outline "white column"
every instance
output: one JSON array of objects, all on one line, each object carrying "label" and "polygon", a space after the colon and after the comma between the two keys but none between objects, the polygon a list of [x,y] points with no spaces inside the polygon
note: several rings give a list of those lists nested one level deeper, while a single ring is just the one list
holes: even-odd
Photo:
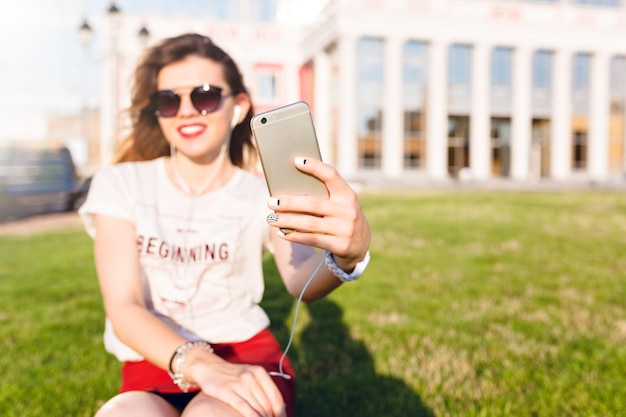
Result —
[{"label": "white column", "polygon": [[332,159],[336,156],[332,155],[331,136],[332,129],[331,120],[330,84],[330,60],[327,53],[322,49],[314,56],[314,111],[315,127],[322,158],[326,162],[335,165],[336,161]]},{"label": "white column", "polygon": [[530,48],[525,46],[519,46],[514,50],[513,67],[513,95],[512,118],[511,159],[511,177],[516,180],[525,180],[529,178],[530,174],[532,111],[531,113],[532,67],[532,62],[531,60],[532,52]]},{"label": "white column", "polygon": [[571,163],[572,145],[571,141],[572,135],[571,123],[572,117],[572,53],[567,50],[559,50],[554,53],[554,62],[552,74],[552,105],[551,128],[550,161],[550,174],[553,179],[565,179],[571,174]]},{"label": "white column", "polygon": [[609,126],[610,122],[609,93],[610,57],[608,53],[598,52],[592,58],[590,90],[589,117],[588,152],[588,172],[591,180],[602,181],[608,179],[609,169]]},{"label": "white column", "polygon": [[358,152],[357,140],[356,99],[356,38],[348,34],[342,34],[339,39],[338,52],[340,72],[339,78],[340,100],[339,114],[338,121],[339,129],[337,149],[337,168],[344,178],[351,179],[356,175],[358,166],[357,162]]},{"label": "white column", "polygon": [[426,167],[429,177],[433,179],[443,179],[448,178],[447,163],[447,125],[448,121],[447,102],[447,43],[439,40],[432,40],[429,44],[428,59],[426,116],[427,120]]},{"label": "white column", "polygon": [[402,40],[390,36],[385,42],[384,71],[383,127],[382,136],[382,169],[384,178],[398,178],[402,176],[403,170],[403,95],[402,88],[403,84],[402,57]]},{"label": "white column", "polygon": [[470,161],[469,165],[473,179],[483,180],[491,177],[491,163],[490,122],[490,54],[491,50],[488,45],[482,44],[475,44],[472,48],[472,63],[471,108],[470,131]]}]

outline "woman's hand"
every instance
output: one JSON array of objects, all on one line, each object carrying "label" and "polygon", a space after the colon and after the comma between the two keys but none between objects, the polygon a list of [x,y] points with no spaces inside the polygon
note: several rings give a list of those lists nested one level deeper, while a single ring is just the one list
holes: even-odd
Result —
[{"label": "woman's hand", "polygon": [[267,218],[271,225],[276,227],[294,229],[295,231],[285,234],[278,232],[282,238],[291,242],[303,244],[320,248],[332,253],[338,265],[346,271],[352,270],[356,264],[364,258],[370,243],[370,229],[355,192],[340,175],[336,169],[314,158],[296,158],[295,163],[297,168],[301,171],[315,176],[324,183],[329,193],[329,199],[324,199],[308,196],[284,195],[271,196],[269,204],[270,208],[274,210],[275,216]]},{"label": "woman's hand", "polygon": [[184,367],[185,374],[200,387],[203,393],[208,396],[219,400],[227,404],[244,417],[286,417],[285,405],[281,394],[272,379],[264,368],[260,366],[230,363],[212,354],[199,351],[191,353],[185,362]]}]

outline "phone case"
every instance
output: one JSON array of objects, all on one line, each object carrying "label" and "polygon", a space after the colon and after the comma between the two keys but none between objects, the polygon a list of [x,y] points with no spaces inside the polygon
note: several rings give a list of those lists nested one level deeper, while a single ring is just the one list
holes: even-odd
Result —
[{"label": "phone case", "polygon": [[255,115],[251,121],[251,128],[255,139],[268,188],[271,195],[284,194],[282,193],[292,194],[309,195],[327,198],[328,192],[324,184],[316,178],[300,171],[294,165],[294,158],[298,156],[322,159],[309,106],[304,101],[300,101]]}]

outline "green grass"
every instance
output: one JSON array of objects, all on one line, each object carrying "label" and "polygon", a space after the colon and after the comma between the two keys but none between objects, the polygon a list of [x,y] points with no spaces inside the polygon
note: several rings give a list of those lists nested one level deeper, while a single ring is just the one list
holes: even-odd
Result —
[{"label": "green grass", "polygon": [[[373,229],[372,262],[360,281],[345,285],[325,299],[303,306],[290,356],[297,370],[298,417],[329,416],[622,416],[626,402],[626,193],[598,192],[536,193],[418,191],[410,193],[363,194],[361,199]],[[0,348],[0,408],[3,416],[89,416],[118,389],[120,367],[102,346],[103,313],[92,260],[90,239],[79,229],[20,236],[0,236]],[[268,276],[265,304],[273,321],[273,329],[285,345],[296,305],[281,286],[271,259],[267,258],[264,266]]]}]

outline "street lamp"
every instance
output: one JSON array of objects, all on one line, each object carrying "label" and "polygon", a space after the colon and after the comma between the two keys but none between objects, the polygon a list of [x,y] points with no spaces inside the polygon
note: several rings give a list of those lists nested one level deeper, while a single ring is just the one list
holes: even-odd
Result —
[{"label": "street lamp", "polygon": [[81,43],[82,44],[86,46],[87,45],[91,42],[92,38],[93,31],[87,20],[88,19],[84,19],[82,24],[80,25],[79,30],[79,39]]},{"label": "street lamp", "polygon": [[150,37],[150,33],[144,24],[138,32],[138,37],[141,45],[144,47],[146,46],[148,42]]},{"label": "street lamp", "polygon": [[111,16],[117,15],[120,13],[120,9],[117,6],[113,0],[110,5],[108,10],[108,14]]},{"label": "street lamp", "polygon": [[79,39],[85,50],[85,51],[82,61],[82,72],[81,76],[82,86],[82,95],[81,99],[82,103],[80,113],[80,133],[82,145],[87,149],[86,161],[89,161],[89,150],[91,147],[91,141],[89,129],[89,97],[88,62],[88,47],[92,40],[93,31],[86,18],[85,18],[78,29],[79,33]]}]

